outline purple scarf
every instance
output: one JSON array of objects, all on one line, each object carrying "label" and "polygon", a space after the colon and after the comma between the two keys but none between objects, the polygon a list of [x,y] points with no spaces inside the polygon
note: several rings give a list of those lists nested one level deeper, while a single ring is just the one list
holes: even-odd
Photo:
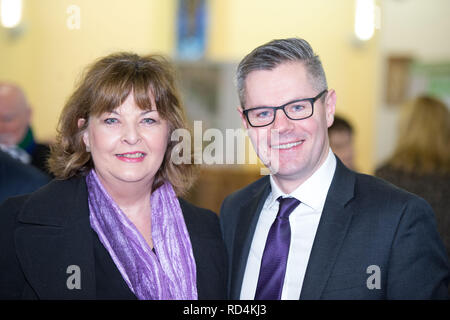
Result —
[{"label": "purple scarf", "polygon": [[134,225],[125,215],[106,191],[99,180],[94,170],[91,170],[86,178],[91,226],[97,233],[101,242],[105,246],[130,289],[140,300],[192,300],[197,299],[196,276],[196,267],[191,244],[179,202],[171,184],[167,182],[152,193],[150,197],[151,207],[151,215],[152,237],[156,255],[151,249],[143,237]]}]

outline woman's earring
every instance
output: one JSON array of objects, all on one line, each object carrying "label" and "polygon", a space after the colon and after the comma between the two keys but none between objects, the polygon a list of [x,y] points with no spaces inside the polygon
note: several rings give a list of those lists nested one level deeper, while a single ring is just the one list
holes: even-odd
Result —
[{"label": "woman's earring", "polygon": [[86,152],[91,152],[90,147],[88,146],[86,146]]}]

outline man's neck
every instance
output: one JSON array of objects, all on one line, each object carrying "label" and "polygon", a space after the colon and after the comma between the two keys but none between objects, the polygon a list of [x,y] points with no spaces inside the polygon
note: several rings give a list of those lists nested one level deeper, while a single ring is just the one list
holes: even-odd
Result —
[{"label": "man's neck", "polygon": [[286,194],[290,194],[299,187],[306,181],[324,164],[328,157],[329,149],[327,149],[326,153],[322,156],[320,161],[318,163],[313,169],[308,172],[301,172],[295,175],[288,175],[282,176],[284,175],[276,174],[272,175],[274,181],[280,189],[280,190]]}]

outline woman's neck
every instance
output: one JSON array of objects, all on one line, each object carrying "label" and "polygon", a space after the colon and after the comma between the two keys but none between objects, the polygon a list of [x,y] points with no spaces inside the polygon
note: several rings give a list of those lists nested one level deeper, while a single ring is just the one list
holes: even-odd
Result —
[{"label": "woman's neck", "polygon": [[107,192],[113,200],[128,217],[142,214],[147,215],[150,213],[150,200],[152,183],[153,181],[132,182],[114,181],[106,181],[99,176],[101,182]]},{"label": "woman's neck", "polygon": [[153,180],[148,180],[136,182],[129,182],[112,179],[104,180],[98,173],[97,175],[100,181],[106,191],[112,199],[119,207],[128,219],[132,222],[148,244],[150,248],[153,248],[153,242],[151,232],[151,206],[150,199]]}]

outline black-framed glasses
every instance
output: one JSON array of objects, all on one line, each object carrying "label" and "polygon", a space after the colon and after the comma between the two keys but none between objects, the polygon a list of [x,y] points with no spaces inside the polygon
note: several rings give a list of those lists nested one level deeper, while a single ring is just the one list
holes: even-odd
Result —
[{"label": "black-framed glasses", "polygon": [[261,127],[269,125],[273,123],[275,119],[277,109],[282,109],[285,114],[289,119],[294,120],[302,120],[308,118],[312,116],[314,111],[314,102],[320,98],[323,94],[327,92],[327,88],[312,98],[308,98],[291,101],[281,106],[274,107],[264,106],[247,109],[242,111],[246,117],[249,124],[253,127]]}]

